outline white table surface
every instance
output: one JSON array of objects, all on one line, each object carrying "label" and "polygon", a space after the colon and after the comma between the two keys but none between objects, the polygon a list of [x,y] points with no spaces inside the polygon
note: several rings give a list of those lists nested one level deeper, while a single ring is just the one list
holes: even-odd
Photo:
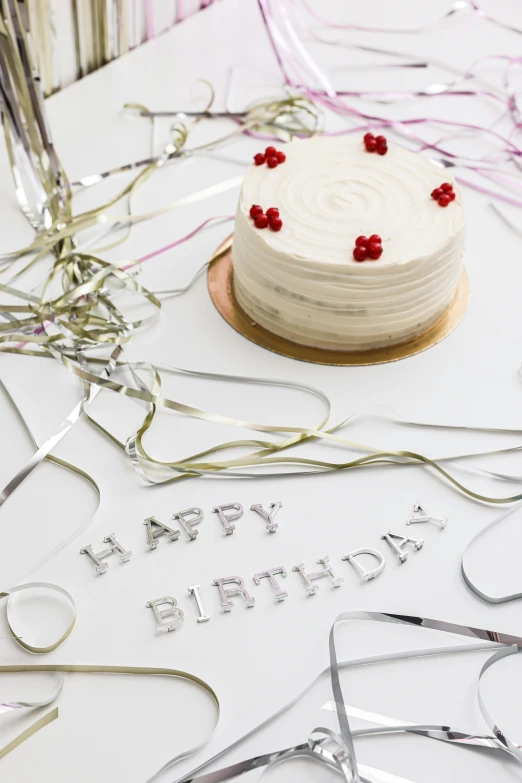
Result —
[{"label": "white table surface", "polygon": [[[160,778],[169,782],[262,720],[303,687],[328,661],[328,631],[337,612],[364,609],[433,617],[522,635],[522,621],[517,603],[492,608],[468,592],[460,576],[460,556],[467,541],[499,511],[471,501],[421,467],[382,467],[310,477],[235,481],[198,479],[163,487],[145,487],[117,448],[81,419],[55,451],[94,476],[101,489],[101,501],[91,528],[35,572],[34,564],[96,511],[97,498],[86,482],[51,465],[41,465],[0,511],[0,554],[2,589],[27,578],[56,582],[73,593],[79,616],[71,637],[44,661],[174,667],[206,678],[221,698],[222,712],[217,732],[207,749]],[[520,376],[520,240],[491,210],[488,198],[468,190],[469,236],[465,259],[472,287],[469,308],[462,325],[440,345],[404,361],[374,367],[338,368],[296,362],[261,349],[235,333],[214,310],[203,278],[186,296],[165,302],[159,326],[136,337],[126,352],[129,358],[210,371],[286,378],[321,387],[333,399],[333,421],[355,412],[363,414],[344,431],[346,436],[381,448],[413,448],[433,457],[518,445],[519,437],[409,428],[382,419],[384,405],[410,419],[475,426],[522,428]],[[185,108],[203,94],[196,79],[211,79],[220,102],[233,67],[233,100],[239,106],[262,88],[276,93],[280,77],[254,0],[225,0],[49,99],[47,105],[55,144],[71,180],[148,155],[148,123],[121,116],[125,101],[141,102],[153,109]],[[20,783],[109,781],[144,782],[170,757],[207,736],[217,717],[209,698],[190,684],[143,677],[70,675],[59,699],[60,718],[0,762],[1,779]],[[474,687],[484,653],[435,660],[390,664],[349,673],[343,679],[346,701],[358,707],[413,722],[449,723],[466,730],[483,731]],[[416,737],[363,740],[357,746],[360,760],[416,782],[521,780],[520,767]],[[310,425],[320,420],[320,403],[297,392],[171,377],[165,381],[169,397],[227,415],[258,421]],[[2,354],[0,374],[40,442],[53,432],[81,395],[80,384],[57,363]],[[427,51],[461,70],[485,53],[517,53],[521,39],[478,19],[460,18],[420,36],[368,36],[363,40],[425,57]],[[134,209],[142,212],[241,173],[262,143],[242,137],[215,152],[164,168],[136,194]],[[110,259],[135,258],[172,241],[210,216],[234,214],[238,188],[136,227],[128,242],[103,256]],[[516,591],[521,537],[517,513],[475,550],[469,562],[482,588],[498,594]],[[156,457],[174,459],[247,432],[161,412],[145,441]],[[332,712],[320,709],[332,696],[325,680],[286,718],[234,752],[231,760],[305,741],[312,728],[336,725]],[[232,227],[221,223],[143,266],[141,280],[151,290],[184,285]],[[315,598],[307,597],[296,573],[286,577],[287,600],[277,606],[266,583],[255,588],[251,574],[269,567],[313,562],[327,552],[346,583],[336,591],[324,582]],[[339,630],[339,652],[344,658],[436,643],[442,636],[403,628],[375,628],[355,622]],[[521,737],[520,662],[516,657],[498,665],[484,681],[492,712],[509,736]],[[405,519],[418,498],[435,514],[450,517],[446,531],[422,525],[425,548],[400,567],[379,537],[388,528],[406,533]],[[428,4],[374,0],[371,7],[351,7],[353,21],[409,26],[434,20],[451,6],[444,0]],[[142,519],[153,514],[164,521],[188,506],[201,506],[206,516],[196,543],[161,541],[155,553],[147,550]],[[3,143],[0,150],[0,251],[24,244],[32,235],[16,204]],[[31,444],[1,394],[0,484],[4,485],[31,455]],[[222,502],[267,503],[282,500],[278,534],[268,535],[260,518],[246,510],[233,536],[223,536],[211,507]],[[472,117],[486,125],[497,117],[491,106],[447,98],[394,107],[395,116]],[[378,88],[441,81],[440,72],[336,70],[336,82]],[[124,567],[113,560],[107,574],[99,578],[78,549],[113,531],[135,555]],[[107,391],[94,404],[94,413],[123,439],[136,425],[144,409]],[[340,555],[362,546],[381,548],[388,565],[382,577],[363,586]],[[175,596],[187,616],[182,630],[157,637],[147,600],[168,594]],[[231,614],[221,615],[214,577],[241,574],[256,597],[256,607],[248,610],[239,598]],[[49,677],[3,677],[2,698],[31,698],[47,691]],[[318,46],[311,50],[332,68],[369,61],[370,55]],[[329,779],[325,772],[295,762],[269,774],[272,780]],[[500,496],[513,493],[517,487],[460,471],[455,475],[477,490]],[[11,641],[1,619],[0,660],[4,663],[35,662]],[[23,609],[23,623],[35,622],[41,629],[57,609],[43,600]],[[78,208],[101,202],[128,181],[124,177],[82,195]],[[198,583],[212,620],[200,626],[186,587]],[[0,747],[31,721],[1,716]],[[483,467],[522,473],[517,455],[478,463]],[[483,7],[516,21],[517,0],[491,1]],[[341,448],[320,445],[302,452],[326,459],[343,459]],[[348,19],[347,4],[331,0],[323,13]],[[327,127],[349,127],[349,122],[329,117]],[[203,135],[227,130],[225,125],[205,127]]]}]

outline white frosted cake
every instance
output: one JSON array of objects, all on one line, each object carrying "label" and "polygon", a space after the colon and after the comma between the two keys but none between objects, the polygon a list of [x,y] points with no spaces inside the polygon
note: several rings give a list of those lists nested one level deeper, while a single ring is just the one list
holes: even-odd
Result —
[{"label": "white frosted cake", "polygon": [[245,175],[237,212],[232,252],[234,293],[241,308],[255,323],[280,336],[303,345],[336,350],[364,350],[402,343],[424,332],[442,316],[454,298],[460,275],[465,241],[465,213],[459,189],[449,180],[444,170],[420,155],[393,144],[375,151],[375,143],[361,137],[319,137],[287,143],[275,159],[273,148],[259,157]]}]

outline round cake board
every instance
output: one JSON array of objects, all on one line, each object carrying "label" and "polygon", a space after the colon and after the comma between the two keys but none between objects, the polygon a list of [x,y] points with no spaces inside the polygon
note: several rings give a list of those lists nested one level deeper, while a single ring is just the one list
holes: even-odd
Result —
[{"label": "round cake board", "polygon": [[281,355],[302,361],[335,366],[358,366],[380,364],[399,360],[424,351],[438,343],[451,333],[461,321],[466,311],[469,299],[469,283],[466,271],[463,267],[455,296],[451,305],[436,323],[423,333],[412,340],[397,345],[376,349],[360,351],[327,350],[300,345],[271,333],[251,320],[239,306],[233,292],[232,235],[219,246],[210,260],[207,279],[210,296],[217,310],[228,323],[239,333],[256,344]]}]

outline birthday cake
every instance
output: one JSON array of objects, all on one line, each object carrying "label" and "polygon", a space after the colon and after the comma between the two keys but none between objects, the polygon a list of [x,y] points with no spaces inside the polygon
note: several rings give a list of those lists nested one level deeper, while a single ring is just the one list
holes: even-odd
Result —
[{"label": "birthday cake", "polygon": [[358,137],[318,137],[294,141],[279,149],[272,146],[259,153],[245,175],[237,211],[232,251],[234,295],[240,307],[252,321],[275,334],[299,344],[321,349],[357,351],[379,348],[409,341],[433,326],[453,302],[460,276],[465,240],[465,212],[460,192],[443,169],[419,154],[387,142],[384,136],[368,134]]}]

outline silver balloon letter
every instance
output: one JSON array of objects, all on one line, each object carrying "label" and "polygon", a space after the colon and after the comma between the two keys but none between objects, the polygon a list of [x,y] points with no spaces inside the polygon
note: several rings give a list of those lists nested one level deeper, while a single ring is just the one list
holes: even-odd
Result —
[{"label": "silver balloon letter", "polygon": [[170,540],[172,541],[177,540],[180,534],[180,530],[174,530],[160,522],[153,516],[145,519],[144,523],[147,527],[147,535],[148,545],[151,550],[156,549],[158,544],[157,539],[164,534],[168,534]]},{"label": "silver balloon letter", "polygon": [[194,526],[199,524],[203,521],[204,515],[201,508],[193,507],[174,514],[172,519],[178,520],[184,529],[186,534],[186,538],[191,542],[197,538],[199,531],[193,529]]},{"label": "silver balloon letter", "polygon": [[280,567],[273,568],[260,572],[255,573],[253,576],[254,582],[259,586],[261,579],[268,578],[275,595],[276,600],[277,602],[284,601],[288,594],[287,592],[282,590],[278,582],[274,576],[279,575],[286,577],[287,573],[284,567],[280,566]]},{"label": "silver balloon letter", "polygon": [[306,573],[305,568],[305,564],[303,563],[293,566],[292,570],[300,574],[304,582],[307,591],[310,596],[315,594],[318,589],[318,585],[313,584],[313,581],[323,577],[328,577],[331,579],[333,587],[336,588],[340,586],[344,581],[344,579],[336,576],[331,565],[330,565],[328,556],[323,556],[325,557],[317,559],[317,563],[324,566],[323,569],[313,572]]},{"label": "silver balloon letter", "polygon": [[[255,598],[249,595],[242,578],[235,576],[213,579],[213,585],[218,587],[220,593],[222,612],[230,612],[234,604],[229,600],[229,596],[239,595],[243,596],[249,608],[253,607],[255,603]],[[228,587],[225,585],[231,585]]]},{"label": "silver balloon letter", "polygon": [[266,522],[266,529],[271,533],[276,533],[278,526],[278,524],[275,519],[277,513],[283,504],[279,502],[269,504],[271,509],[267,512],[261,504],[255,504],[251,506],[251,509],[263,517]]},{"label": "silver balloon letter", "polygon": [[133,553],[124,549],[115,538],[113,532],[104,538],[102,542],[109,544],[107,548],[97,553],[94,553],[90,544],[80,550],[80,554],[86,554],[94,564],[97,573],[101,575],[105,573],[109,566],[102,560],[115,553],[119,554],[121,562],[127,562]]},{"label": "silver balloon letter", "polygon": [[205,611],[199,591],[200,589],[200,585],[194,585],[188,587],[189,593],[193,595],[200,613],[196,621],[199,623],[207,622],[211,619],[211,615],[207,615]]},{"label": "silver balloon letter", "polygon": [[[342,556],[342,560],[347,560],[357,571],[363,581],[368,581],[374,579],[384,570],[385,564],[385,559],[379,551],[368,548],[361,548]],[[363,565],[357,561],[357,556],[365,554],[377,558],[379,562],[377,566],[370,570],[365,569]]]},{"label": "silver balloon letter", "polygon": [[228,503],[213,508],[213,512],[217,513],[223,527],[225,535],[232,535],[235,529],[233,522],[241,517],[243,513],[243,508],[241,504],[237,503]]},{"label": "silver balloon letter", "polygon": [[[157,626],[157,632],[168,632],[175,631],[181,624],[184,618],[184,614],[182,610],[177,607],[177,602],[175,598],[168,596],[156,599],[147,602],[146,607],[153,610]],[[160,609],[160,607],[168,604],[169,609]]]},{"label": "silver balloon letter", "polygon": [[408,551],[405,550],[406,545],[410,544],[414,546],[416,550],[421,550],[424,544],[424,539],[416,539],[405,537],[401,535],[392,533],[391,531],[388,531],[382,535],[382,539],[386,540],[399,559],[400,563],[406,562],[408,555]]},{"label": "silver balloon letter", "polygon": [[408,518],[406,524],[409,525],[417,523],[433,522],[439,525],[442,530],[446,527],[448,519],[447,517],[439,518],[429,515],[426,509],[418,502],[414,504],[412,512]]}]

